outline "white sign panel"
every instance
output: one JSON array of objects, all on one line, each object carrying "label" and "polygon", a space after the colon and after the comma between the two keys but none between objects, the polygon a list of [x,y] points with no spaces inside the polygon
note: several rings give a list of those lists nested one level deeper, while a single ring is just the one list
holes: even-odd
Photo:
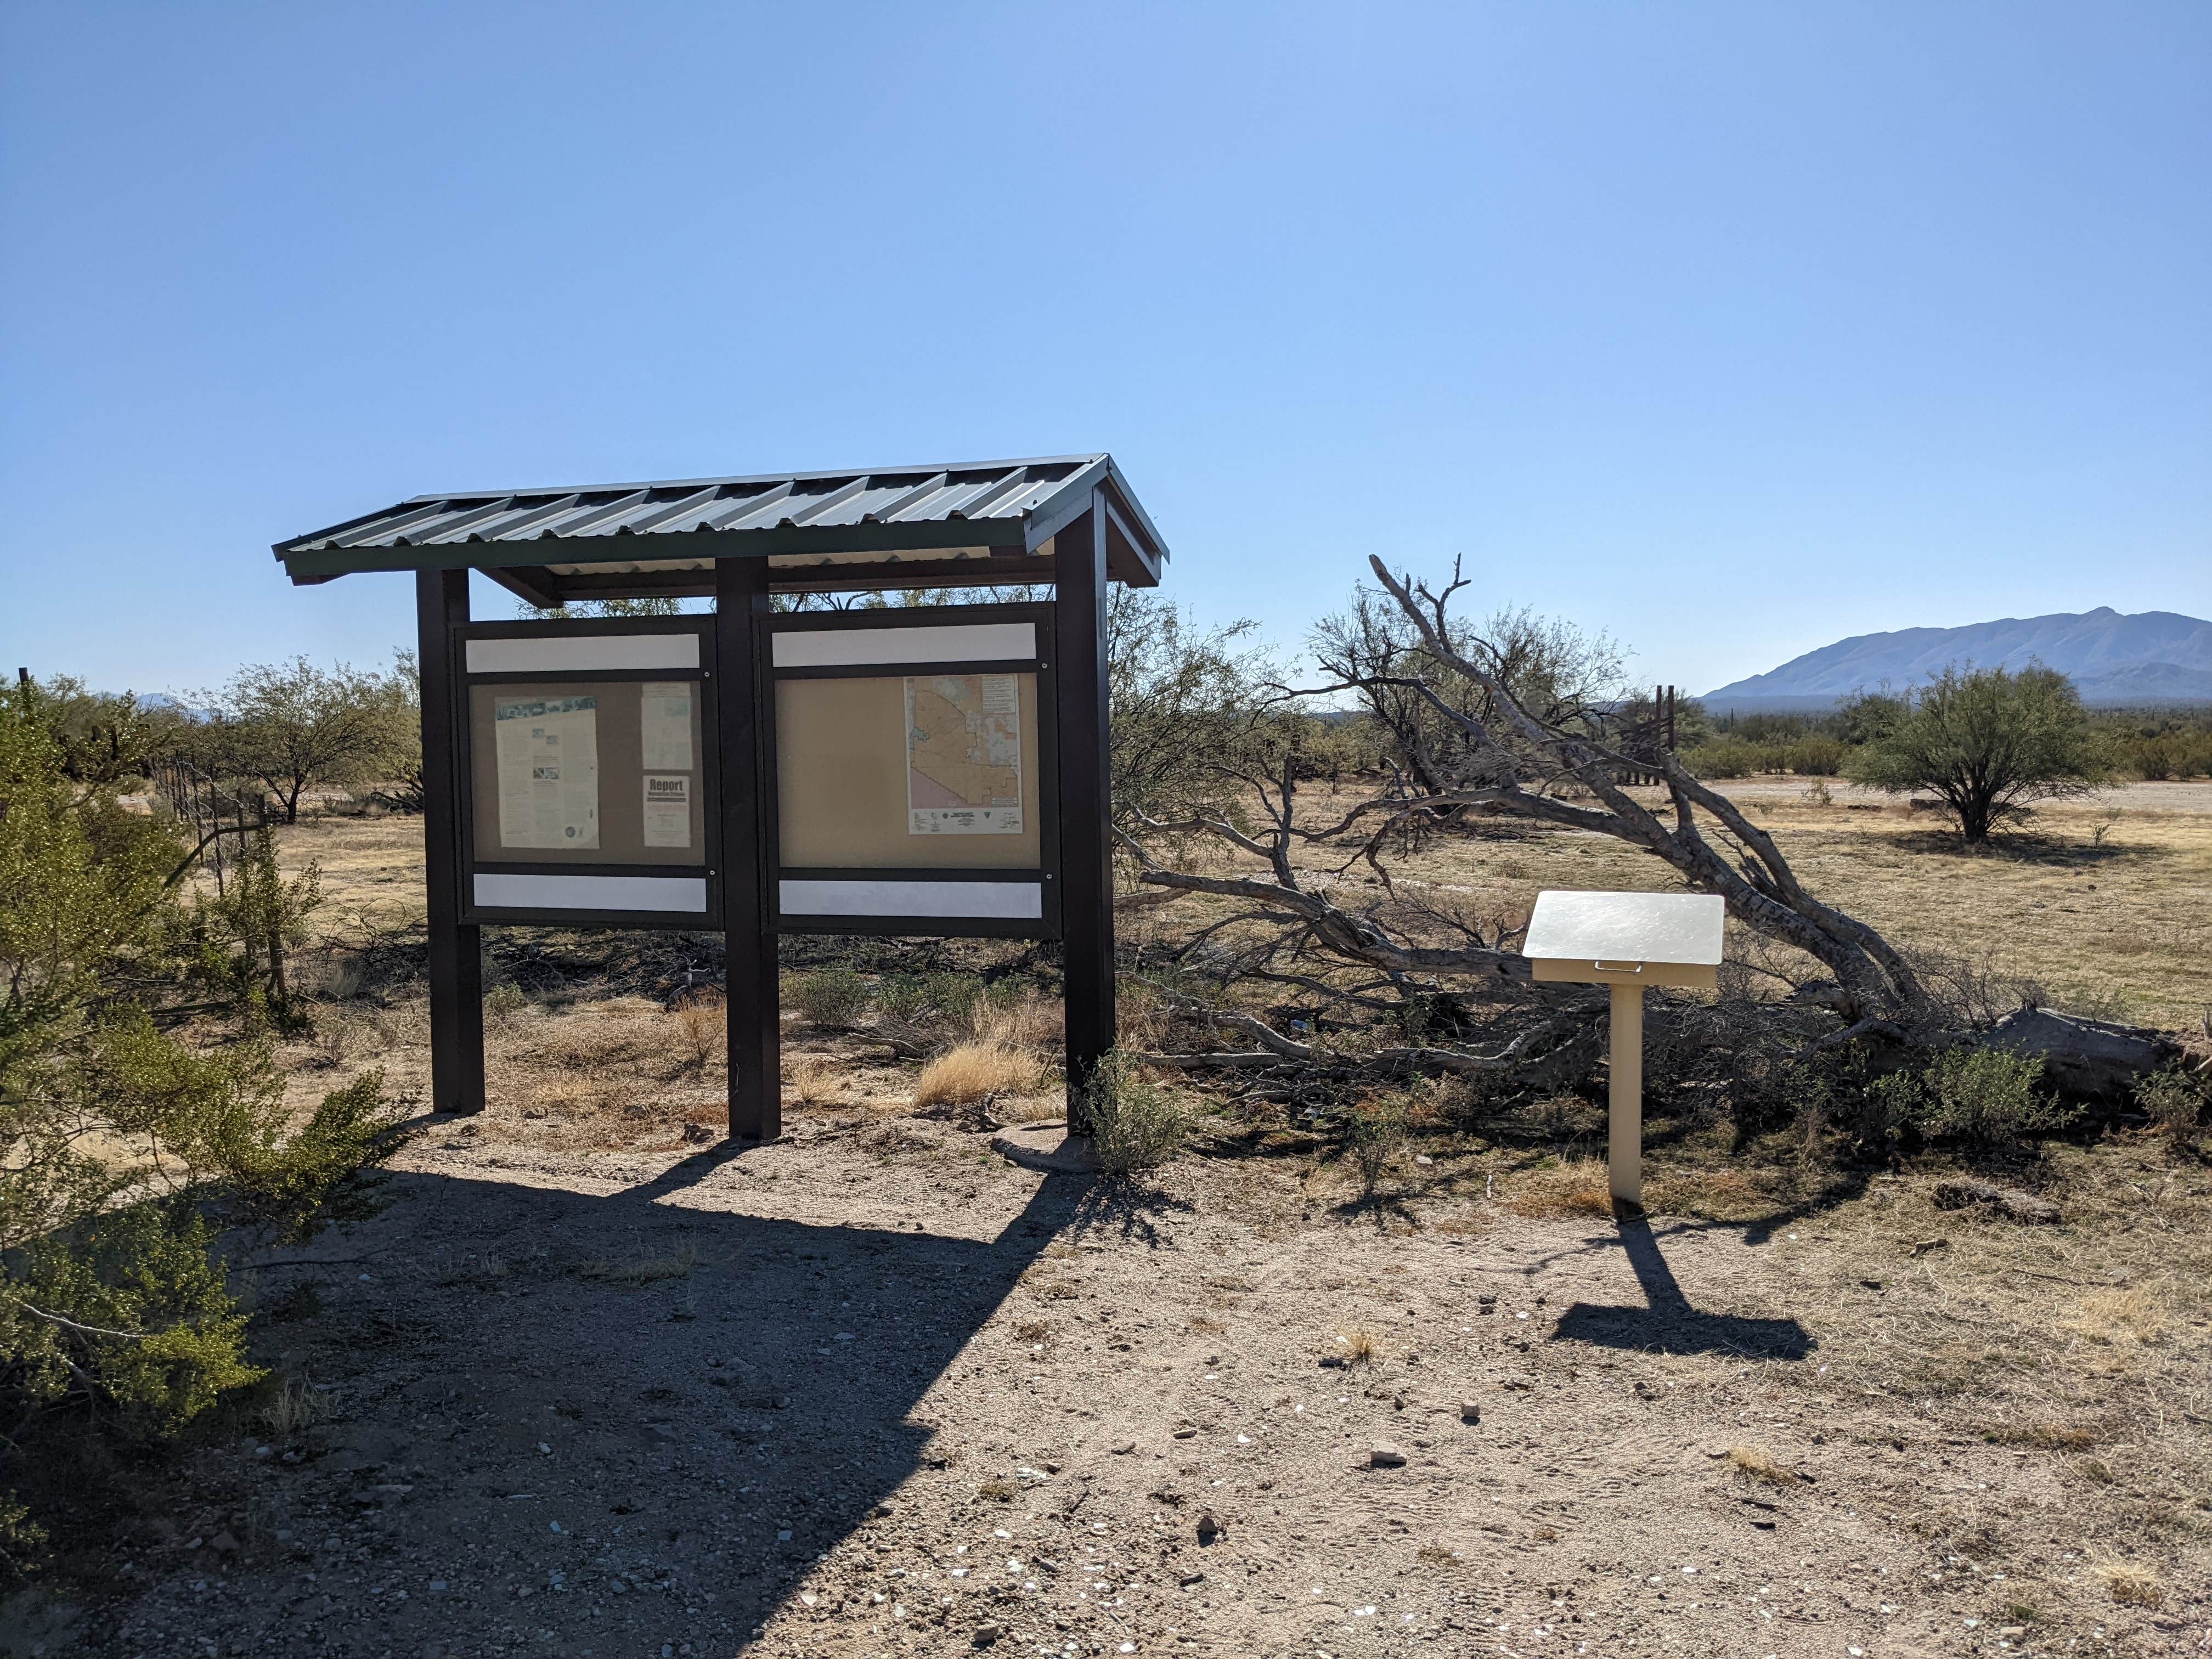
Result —
[{"label": "white sign panel", "polygon": [[641,687],[641,714],[642,764],[647,769],[689,771],[694,768],[692,755],[692,685],[690,682],[647,683]]},{"label": "white sign panel", "polygon": [[1640,964],[1716,967],[1723,958],[1725,903],[1717,895],[1656,894],[1553,890],[1539,894],[1522,951],[1527,957],[1626,967]]},{"label": "white sign panel", "polygon": [[691,777],[687,774],[648,773],[643,778],[643,842],[648,848],[689,848],[691,843]]},{"label": "white sign panel", "polygon": [[495,701],[495,719],[501,845],[504,848],[598,849],[599,843],[598,793],[597,698],[589,696],[554,698],[504,698]]}]

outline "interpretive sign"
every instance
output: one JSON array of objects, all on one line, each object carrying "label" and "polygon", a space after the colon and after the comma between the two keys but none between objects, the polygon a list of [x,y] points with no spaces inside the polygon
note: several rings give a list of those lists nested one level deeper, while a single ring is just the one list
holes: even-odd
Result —
[{"label": "interpretive sign", "polygon": [[500,844],[504,848],[571,848],[594,851],[599,848],[597,698],[586,696],[556,698],[494,698]]},{"label": "interpretive sign", "polygon": [[1058,837],[1054,771],[1052,676],[1039,644],[1050,637],[1050,605],[1011,604],[893,611],[788,613],[768,618],[764,630],[776,725],[771,751],[775,921],[779,931],[959,933],[1056,938]]},{"label": "interpretive sign", "polygon": [[1712,989],[1723,952],[1725,902],[1717,895],[1556,890],[1540,891],[1523,939],[1534,980],[1610,985],[1608,1168],[1610,1193],[1618,1209],[1641,1211],[1643,992],[1646,986]]},{"label": "interpretive sign", "polygon": [[1010,673],[904,678],[909,834],[917,835],[1019,834],[1022,828],[1020,680]]},{"label": "interpretive sign", "polygon": [[710,751],[702,617],[605,621],[598,631],[574,622],[471,625],[462,641],[465,716],[460,744],[467,910],[484,921],[620,920],[648,926],[712,926],[718,882],[712,860],[714,811],[705,761]]}]

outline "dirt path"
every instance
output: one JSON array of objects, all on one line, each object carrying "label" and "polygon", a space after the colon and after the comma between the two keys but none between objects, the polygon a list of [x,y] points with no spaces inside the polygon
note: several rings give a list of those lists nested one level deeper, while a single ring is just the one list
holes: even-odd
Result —
[{"label": "dirt path", "polygon": [[[1187,1159],[1134,1194],[1012,1169],[972,1133],[929,1121],[803,1117],[787,1141],[735,1155],[555,1155],[439,1127],[412,1152],[386,1216],[306,1252],[335,1266],[264,1273],[264,1357],[330,1418],[202,1451],[188,1479],[204,1502],[129,1529],[111,1602],[82,1610],[77,1651],[133,1655],[556,1656],[1090,1654],[1893,1655],[2079,1650],[2202,1653],[2210,1627],[2202,1526],[2144,1534],[2168,1582],[2158,1608],[2114,1601],[2089,1558],[2126,1540],[2088,1521],[2079,1449],[1998,1443],[1965,1426],[1985,1404],[1905,1392],[1909,1367],[1957,1337],[1978,1352],[1988,1297],[1965,1226],[1938,1273],[1911,1246],[1933,1212],[1885,1193],[1853,1218],[1752,1230],[1662,1221],[1625,1241],[1609,1222],[1518,1220],[1443,1164],[1421,1167],[1382,1221],[1279,1164]],[[2103,1517],[2120,1492],[2171,1518],[2197,1496],[2142,1464],[2104,1474]],[[1781,1485],[1729,1462],[1735,1446],[1763,1448]]]}]

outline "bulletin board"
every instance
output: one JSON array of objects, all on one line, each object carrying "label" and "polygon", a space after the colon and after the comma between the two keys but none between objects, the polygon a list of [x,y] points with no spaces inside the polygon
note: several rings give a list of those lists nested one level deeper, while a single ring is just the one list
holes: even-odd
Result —
[{"label": "bulletin board", "polygon": [[707,830],[703,783],[703,715],[696,680],[556,680],[471,685],[469,701],[472,860],[479,863],[697,866],[702,863]]},{"label": "bulletin board", "polygon": [[775,685],[780,845],[784,863],[796,866],[886,869],[1001,868],[1042,869],[1037,675],[976,673],[955,676],[892,674],[779,680]]},{"label": "bulletin board", "polygon": [[465,921],[610,923],[642,927],[719,927],[719,797],[707,618],[676,617],[580,625],[575,621],[465,625],[456,641],[463,682],[456,743]]},{"label": "bulletin board", "polygon": [[775,724],[768,770],[770,915],[780,932],[1059,938],[1056,702],[1048,651],[1054,608],[1048,603],[781,614],[766,620],[763,651]]}]

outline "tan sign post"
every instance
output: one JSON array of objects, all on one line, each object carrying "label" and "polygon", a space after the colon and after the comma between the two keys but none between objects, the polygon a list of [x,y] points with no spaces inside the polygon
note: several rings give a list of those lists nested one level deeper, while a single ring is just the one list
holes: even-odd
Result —
[{"label": "tan sign post", "polygon": [[1610,1192],[1617,1210],[1641,1212],[1643,990],[1650,985],[1713,989],[1722,955],[1725,906],[1719,896],[1547,890],[1539,895],[1522,947],[1535,981],[1606,984],[1611,987],[1608,1164]]}]

